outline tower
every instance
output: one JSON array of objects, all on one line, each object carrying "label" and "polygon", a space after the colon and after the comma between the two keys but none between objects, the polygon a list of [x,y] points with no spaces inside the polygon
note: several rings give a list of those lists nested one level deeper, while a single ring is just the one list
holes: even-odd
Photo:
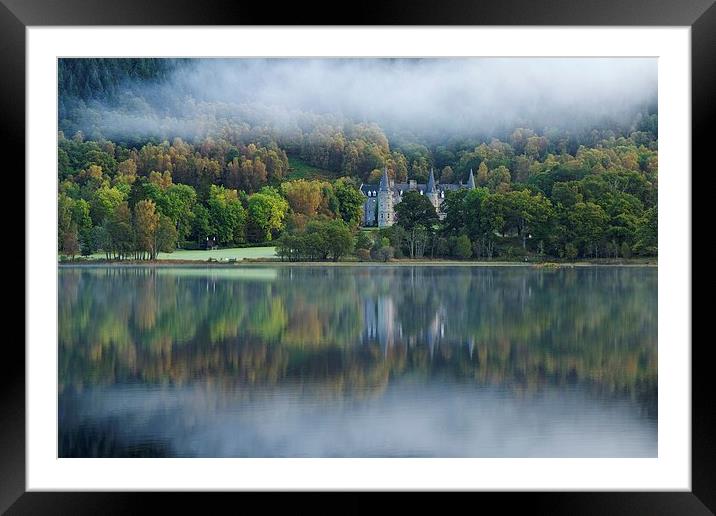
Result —
[{"label": "tower", "polygon": [[475,181],[472,168],[471,170],[470,168],[470,172],[467,184],[467,188],[471,190],[473,190],[476,188]]},{"label": "tower", "polygon": [[440,201],[439,197],[439,193],[435,181],[433,169],[431,168],[430,174],[426,191],[426,195],[435,208],[438,211]]},{"label": "tower", "polygon": [[377,195],[378,199],[378,227],[387,227],[392,225],[394,218],[392,193],[390,189],[390,185],[387,173],[387,167],[385,167],[381,179]]}]

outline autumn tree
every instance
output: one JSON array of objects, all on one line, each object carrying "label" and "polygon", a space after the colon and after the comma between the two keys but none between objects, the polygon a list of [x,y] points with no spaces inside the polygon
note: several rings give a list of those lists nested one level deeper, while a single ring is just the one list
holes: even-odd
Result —
[{"label": "autumn tree", "polygon": [[101,232],[98,236],[103,239],[109,249],[105,248],[105,252],[110,253],[116,258],[121,259],[128,257],[131,253],[136,251],[135,234],[131,211],[126,200],[119,205],[109,219],[103,225],[106,229],[106,235]]},{"label": "autumn tree", "polygon": [[157,233],[159,227],[160,217],[156,210],[156,206],[154,202],[150,200],[142,200],[135,205],[134,212],[134,232],[136,236],[136,248],[139,253],[151,260],[157,259],[158,247]]},{"label": "autumn tree", "polygon": [[67,230],[63,232],[60,249],[62,253],[69,256],[73,259],[79,253],[80,249],[77,228],[75,224],[72,222]]},{"label": "autumn tree", "polygon": [[448,165],[443,168],[440,174],[440,178],[439,179],[441,184],[447,184],[455,182],[455,175],[452,168]]},{"label": "autumn tree", "polygon": [[131,159],[126,159],[118,164],[117,173],[126,183],[131,184],[136,180],[137,172],[137,164],[135,160]]},{"label": "autumn tree", "polygon": [[281,192],[286,198],[291,209],[295,213],[302,214],[311,217],[316,215],[322,200],[323,183],[319,181],[313,181],[301,179],[287,182],[281,184]]}]

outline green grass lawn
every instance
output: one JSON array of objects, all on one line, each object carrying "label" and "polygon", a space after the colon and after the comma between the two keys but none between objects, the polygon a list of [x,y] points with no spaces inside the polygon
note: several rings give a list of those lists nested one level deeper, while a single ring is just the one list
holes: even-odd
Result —
[{"label": "green grass lawn", "polygon": [[[276,256],[275,251],[275,247],[252,247],[248,248],[231,248],[211,250],[177,250],[172,253],[159,253],[158,260],[199,260],[206,261],[210,259],[226,261],[230,259],[242,260],[244,258],[254,259],[257,258],[272,258]],[[106,259],[104,253],[97,253],[90,256],[93,259]]]},{"label": "green grass lawn", "polygon": [[334,179],[336,175],[332,172],[315,167],[296,157],[289,157],[289,171],[286,179],[292,180],[293,179]]}]

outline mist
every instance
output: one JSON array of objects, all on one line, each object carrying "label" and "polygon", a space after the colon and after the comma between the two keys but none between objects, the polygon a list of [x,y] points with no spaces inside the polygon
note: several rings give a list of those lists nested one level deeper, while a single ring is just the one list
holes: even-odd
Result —
[{"label": "mist", "polygon": [[61,400],[61,432],[76,432],[78,420],[96,432],[114,436],[131,446],[143,441],[164,445],[173,456],[216,457],[611,457],[656,457],[656,429],[654,424],[640,419],[631,400],[596,400],[582,387],[564,391],[547,387],[527,398],[494,387],[475,387],[457,383],[438,385],[434,383],[418,384],[398,379],[378,395],[331,400],[308,383],[297,392],[289,387],[241,389],[237,392],[208,389],[198,385],[170,388],[117,385],[68,394]]},{"label": "mist", "polygon": [[519,127],[529,127],[538,131],[548,127],[569,131],[585,130],[616,125],[628,129],[638,113],[655,108],[657,97],[657,60],[653,58],[518,58],[344,59],[253,59],[196,59],[179,66],[164,80],[156,82],[125,82],[117,98],[76,103],[65,115],[73,126],[88,134],[114,139],[133,137],[192,138],[209,135],[228,125],[244,124],[271,130],[277,133],[309,130],[316,119],[338,125],[348,122],[375,122],[388,133],[407,133],[431,139],[463,135],[486,135]]}]

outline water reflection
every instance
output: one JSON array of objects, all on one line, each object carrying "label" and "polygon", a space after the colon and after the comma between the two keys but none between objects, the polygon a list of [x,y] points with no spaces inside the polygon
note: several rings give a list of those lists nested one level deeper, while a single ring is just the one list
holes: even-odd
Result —
[{"label": "water reflection", "polygon": [[657,272],[647,268],[594,268],[543,270],[528,268],[402,267],[263,267],[259,268],[62,268],[59,277],[60,456],[656,456],[657,338]]}]

